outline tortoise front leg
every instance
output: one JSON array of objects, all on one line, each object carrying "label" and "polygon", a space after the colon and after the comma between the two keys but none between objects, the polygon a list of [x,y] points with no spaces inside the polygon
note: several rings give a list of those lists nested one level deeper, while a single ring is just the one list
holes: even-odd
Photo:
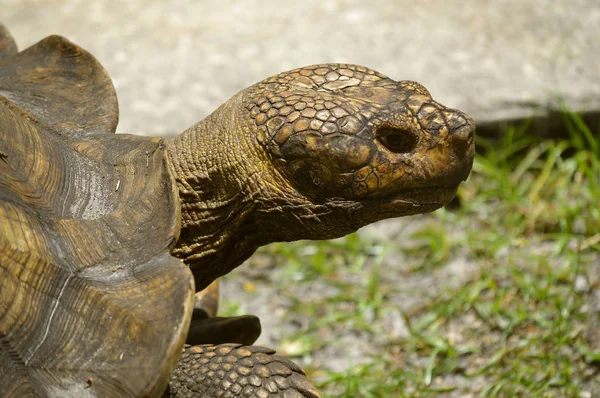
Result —
[{"label": "tortoise front leg", "polygon": [[216,279],[207,288],[195,294],[195,302],[194,309],[186,343],[189,345],[210,344],[239,343],[237,344],[248,345],[253,344],[260,335],[261,331],[261,326],[259,318],[253,315],[246,315],[234,317],[216,317],[219,303],[219,283]]},{"label": "tortoise front leg", "polygon": [[272,349],[256,346],[242,346],[238,344],[186,346],[175,370],[172,375],[169,386],[163,397],[175,398],[226,397],[289,398],[320,398],[319,392],[307,378],[301,368],[291,361],[278,355]]},{"label": "tortoise front leg", "polygon": [[244,315],[235,317],[217,317],[201,319],[192,318],[186,343],[190,345],[234,343],[246,345],[250,345],[255,342],[260,335],[261,331],[261,326],[259,318],[253,315]]},{"label": "tortoise front leg", "polygon": [[220,289],[219,280],[215,279],[209,286],[195,294],[194,316],[200,319],[207,318],[211,318],[215,317],[218,311],[219,303]]},{"label": "tortoise front leg", "polygon": [[275,350],[264,347],[250,345],[259,337],[261,330],[259,318],[252,315],[224,318],[215,316],[218,310],[219,296],[219,285],[217,279],[211,285],[196,294],[194,310],[186,344],[164,397],[174,398],[191,397],[225,397],[290,398],[320,398],[319,392],[307,378],[301,368],[291,361],[275,354]]}]

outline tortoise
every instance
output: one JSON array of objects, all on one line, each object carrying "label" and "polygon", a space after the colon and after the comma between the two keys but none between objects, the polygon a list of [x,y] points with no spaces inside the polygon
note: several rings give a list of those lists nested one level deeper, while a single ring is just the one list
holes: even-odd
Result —
[{"label": "tortoise", "polygon": [[75,397],[199,396],[316,397],[320,395],[298,366],[269,349],[250,345],[261,331],[256,317],[215,319],[217,279],[242,263],[259,247],[271,242],[341,237],[377,220],[433,211],[449,202],[470,172],[474,154],[474,122],[465,114],[437,103],[423,86],[413,81],[395,81],[367,67],[348,64],[320,64],[277,74],[239,92],[205,119],[171,139],[114,133],[118,119],[117,96],[107,73],[92,55],[61,36],[51,36],[20,52],[8,31],[0,24],[0,396]]}]

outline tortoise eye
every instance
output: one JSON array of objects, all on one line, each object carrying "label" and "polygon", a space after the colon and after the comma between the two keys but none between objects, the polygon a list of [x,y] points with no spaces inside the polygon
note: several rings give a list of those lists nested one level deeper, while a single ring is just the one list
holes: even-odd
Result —
[{"label": "tortoise eye", "polygon": [[382,127],[377,130],[376,134],[378,139],[386,148],[395,153],[407,153],[414,150],[418,142],[418,136],[410,130],[405,130],[389,127]]}]

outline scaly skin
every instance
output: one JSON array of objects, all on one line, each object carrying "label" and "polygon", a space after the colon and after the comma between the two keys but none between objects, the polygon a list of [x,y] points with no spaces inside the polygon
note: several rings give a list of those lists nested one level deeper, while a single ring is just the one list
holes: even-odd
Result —
[{"label": "scaly skin", "polygon": [[187,347],[184,351],[180,360],[178,368],[174,371],[169,388],[165,393],[164,397],[182,398],[219,397],[294,398],[320,398],[318,391],[306,378],[303,371],[291,361],[278,355],[273,355],[275,351],[265,347],[253,346],[247,347],[234,344],[224,344],[217,346],[201,346]]},{"label": "scaly skin", "polygon": [[182,203],[181,235],[173,253],[191,266],[199,291],[218,277],[227,273],[247,259],[258,247],[271,242],[340,237],[381,219],[433,211],[452,200],[458,186],[469,174],[474,153],[474,123],[466,114],[435,102],[424,87],[412,81],[394,81],[379,73],[362,66],[338,64],[324,64],[297,69],[271,77],[240,92],[203,121],[193,126],[167,144]]},{"label": "scaly skin", "polygon": [[62,37],[52,35],[20,53],[8,31],[0,25],[0,273],[0,396],[155,396],[164,390],[188,330],[199,346],[185,347],[166,394],[177,396],[319,397],[318,393],[297,366],[266,348],[221,344],[232,342],[248,344],[261,332],[257,317],[216,318],[216,284],[198,301],[203,310],[188,329],[192,298],[190,272],[168,253],[179,234],[179,200],[182,208],[181,236],[172,251],[191,267],[199,290],[241,263],[259,246],[273,241],[333,238],[384,218],[431,211],[449,201],[469,171],[473,156],[473,122],[465,115],[437,104],[423,87],[413,82],[395,82],[367,68],[350,65],[317,65],[280,74],[242,91],[203,121],[168,143],[168,156],[162,139],[113,134],[119,117],[116,96],[108,74],[90,54]]},{"label": "scaly skin", "polygon": [[[172,253],[181,258],[191,267],[198,291],[238,266],[260,246],[271,242],[304,239],[327,239],[346,235],[363,226],[382,219],[432,211],[449,202],[454,196],[459,185],[469,174],[474,154],[474,122],[462,112],[447,108],[433,100],[425,88],[412,81],[394,81],[361,65],[325,64],[297,69],[274,76],[240,92],[203,121],[193,126],[168,143],[170,161],[176,180],[182,205],[181,235]],[[219,345],[186,347],[172,379],[168,393],[172,396],[252,396],[319,397],[318,393],[294,364],[259,348]],[[258,319],[211,319],[211,324],[195,317],[190,335],[197,335],[196,344],[226,337],[249,342],[260,327]],[[214,285],[203,294],[212,301],[216,291]]]}]

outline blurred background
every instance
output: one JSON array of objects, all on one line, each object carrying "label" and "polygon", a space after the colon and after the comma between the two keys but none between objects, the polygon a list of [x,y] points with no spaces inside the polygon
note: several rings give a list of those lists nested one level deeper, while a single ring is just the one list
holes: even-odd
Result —
[{"label": "blurred background", "polygon": [[2,20],[13,34],[20,48],[24,48],[51,34],[64,35],[95,55],[112,76],[120,100],[121,118],[118,132],[153,135],[176,134],[204,117],[239,90],[266,77],[295,67],[326,62],[352,63],[366,65],[397,80],[412,79],[423,83],[441,103],[467,111],[481,126],[490,121],[521,119],[536,115],[546,115],[548,106],[555,108],[559,95],[574,109],[596,110],[600,108],[600,83],[598,68],[600,55],[600,7],[596,0],[574,0],[567,2],[547,0],[399,0],[393,1],[313,0],[289,2],[249,0],[200,1],[190,0],[160,1],[0,0]]},{"label": "blurred background", "polygon": [[119,133],[171,136],[202,119],[239,90],[278,72],[310,64],[332,62],[364,64],[397,80],[410,79],[424,84],[439,102],[468,112],[478,123],[478,153],[472,175],[462,187],[454,206],[428,215],[385,221],[336,241],[269,245],[224,280],[222,315],[253,313],[261,317],[264,330],[258,344],[273,346],[302,365],[327,396],[410,397],[536,396],[540,397],[600,397],[600,145],[598,119],[600,104],[600,3],[596,0],[553,1],[549,0],[395,0],[215,1],[172,0],[166,1],[0,0],[1,19],[22,49],[53,33],[64,35],[96,56],[112,77],[120,103]]}]

